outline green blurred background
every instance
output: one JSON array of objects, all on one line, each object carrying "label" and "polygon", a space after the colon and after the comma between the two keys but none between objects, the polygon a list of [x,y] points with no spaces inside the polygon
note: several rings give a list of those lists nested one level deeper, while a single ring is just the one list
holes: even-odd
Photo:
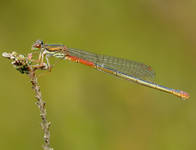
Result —
[{"label": "green blurred background", "polygon": [[[52,122],[51,127],[51,147],[56,149],[75,150],[196,150],[196,104],[195,100],[196,68],[196,0],[181,1],[173,0],[169,1],[157,0],[80,0],[32,1],[18,0],[16,1],[0,1],[0,37],[1,53],[15,51],[21,54],[31,53],[31,45],[38,39],[42,39],[46,43],[60,43],[72,47],[86,50],[95,53],[121,57],[149,64],[156,70],[156,83],[169,87],[183,90],[190,94],[190,99],[186,102],[179,98],[169,94],[114,78],[89,67],[66,61],[62,61],[52,69],[52,73],[38,78],[43,98],[47,103],[48,120]],[[40,149],[43,142],[43,133],[39,124],[40,118],[38,109],[35,104],[36,100],[28,76],[20,74],[12,66],[10,61],[0,56],[1,74],[0,78],[1,88],[0,114],[1,118],[0,129],[0,145],[1,149],[33,150]]]}]

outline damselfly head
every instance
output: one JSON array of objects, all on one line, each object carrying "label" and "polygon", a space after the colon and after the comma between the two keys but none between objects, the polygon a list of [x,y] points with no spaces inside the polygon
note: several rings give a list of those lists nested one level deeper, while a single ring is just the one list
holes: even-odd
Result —
[{"label": "damselfly head", "polygon": [[32,46],[32,50],[37,51],[41,50],[42,44],[43,46],[43,41],[41,40],[37,40]]}]

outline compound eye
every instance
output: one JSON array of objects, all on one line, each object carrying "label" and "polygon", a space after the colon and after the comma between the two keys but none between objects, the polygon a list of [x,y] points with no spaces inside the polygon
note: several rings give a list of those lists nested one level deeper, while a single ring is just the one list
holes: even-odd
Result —
[{"label": "compound eye", "polygon": [[34,43],[40,43],[38,44],[43,45],[43,41],[39,39]]},{"label": "compound eye", "polygon": [[34,46],[36,48],[41,48],[41,44],[39,43],[35,43]]}]

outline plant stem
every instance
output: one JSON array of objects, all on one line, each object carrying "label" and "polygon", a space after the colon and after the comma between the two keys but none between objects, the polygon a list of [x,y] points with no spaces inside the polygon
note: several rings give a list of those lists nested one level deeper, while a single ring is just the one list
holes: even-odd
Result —
[{"label": "plant stem", "polygon": [[42,100],[42,98],[40,90],[40,86],[38,85],[37,78],[35,74],[35,71],[38,69],[44,70],[48,69],[47,63],[42,66],[38,65],[31,65],[32,61],[32,54],[29,54],[27,58],[25,55],[20,55],[15,52],[11,53],[13,54],[7,53],[3,53],[3,57],[14,60],[12,63],[12,64],[14,67],[15,68],[23,74],[24,73],[25,73],[30,77],[32,85],[32,89],[33,89],[36,95],[37,96],[35,96],[38,101],[36,104],[38,107],[40,111],[40,115],[42,120],[40,123],[44,132],[44,139],[45,145],[42,145],[43,149],[46,150],[53,150],[53,148],[50,148],[50,135],[49,128],[51,123],[49,122],[48,124],[47,118],[45,106],[46,102]]}]

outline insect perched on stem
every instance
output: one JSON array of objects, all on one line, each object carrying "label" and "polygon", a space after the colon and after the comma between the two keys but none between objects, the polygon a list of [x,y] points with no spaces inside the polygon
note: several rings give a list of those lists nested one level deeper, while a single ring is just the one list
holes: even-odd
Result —
[{"label": "insect perched on stem", "polygon": [[63,59],[69,60],[71,61],[89,66],[98,70],[106,73],[126,80],[135,83],[156,89],[173,94],[185,100],[189,97],[188,93],[187,93],[183,91],[165,87],[152,82],[155,80],[155,72],[152,67],[149,66],[142,63],[126,59],[96,54],[82,50],[66,47],[65,45],[57,44],[44,44],[42,40],[38,40],[32,45],[32,50],[36,51],[40,51],[39,57],[38,61],[40,62],[40,66],[43,66],[44,62],[44,57],[46,58],[49,69],[49,72],[51,72],[51,65],[50,65],[48,57],[55,57],[60,59],[53,65],[53,66]]}]

